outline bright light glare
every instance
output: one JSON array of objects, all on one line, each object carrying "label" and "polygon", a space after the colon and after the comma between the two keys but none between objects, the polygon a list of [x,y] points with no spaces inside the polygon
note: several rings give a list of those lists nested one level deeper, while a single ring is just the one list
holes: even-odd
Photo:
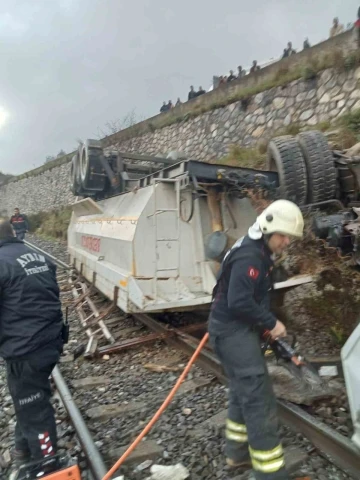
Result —
[{"label": "bright light glare", "polygon": [[0,128],[2,128],[5,124],[8,118],[8,112],[1,107],[0,108]]}]

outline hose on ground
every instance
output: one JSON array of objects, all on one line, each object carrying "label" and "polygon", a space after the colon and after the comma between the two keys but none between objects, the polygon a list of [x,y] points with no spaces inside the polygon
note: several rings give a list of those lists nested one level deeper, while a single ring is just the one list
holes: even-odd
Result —
[{"label": "hose on ground", "polygon": [[150,421],[143,430],[134,441],[127,449],[124,453],[103,478],[102,480],[109,480],[113,474],[117,471],[127,458],[134,450],[151,429],[171,402],[175,394],[181,385],[183,381],[189,372],[196,359],[207,342],[209,337],[207,332],[202,339],[176,383],[166,398],[163,403]]}]

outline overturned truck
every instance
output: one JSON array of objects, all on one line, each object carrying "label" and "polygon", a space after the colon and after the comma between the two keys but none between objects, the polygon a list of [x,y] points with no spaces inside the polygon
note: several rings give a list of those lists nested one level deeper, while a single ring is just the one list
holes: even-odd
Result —
[{"label": "overturned truck", "polygon": [[[359,225],[356,208],[360,206],[360,157],[347,157],[345,153],[331,150],[325,137],[320,131],[300,133],[296,138],[289,136],[275,138],[269,141],[266,170],[256,170],[194,161],[173,152],[165,157],[158,157],[120,152],[105,152],[98,141],[86,140],[72,160],[71,173],[71,190],[78,197],[72,207],[73,211],[68,230],[68,248],[71,266],[124,312],[159,312],[192,310],[209,306],[218,268],[225,252],[240,237],[246,233],[258,214],[249,196],[254,195],[261,200],[270,201],[276,198],[285,198],[295,202],[303,209],[328,206],[334,207],[338,210],[330,215],[321,213],[314,217],[314,231],[339,249],[348,249],[353,253],[354,263],[358,263]],[[344,369],[355,430],[354,441],[360,448],[360,406],[358,362],[360,355],[360,325],[349,339],[342,352]],[[310,276],[299,276],[276,283],[274,290],[282,295],[287,289],[312,281]]]},{"label": "overturned truck", "polygon": [[[100,142],[87,139],[72,160],[71,187],[73,194],[83,198],[75,202],[68,232],[70,263],[90,282],[126,312],[144,311],[155,312],[192,308],[209,305],[219,263],[226,250],[240,237],[245,234],[258,215],[249,197],[249,192],[267,200],[285,198],[295,202],[302,208],[333,206],[338,210],[335,214],[314,216],[314,230],[319,236],[328,240],[332,246],[352,249],[356,260],[358,229],[356,207],[360,198],[360,159],[346,157],[342,152],[333,152],[329,147],[326,137],[319,131],[302,132],[296,138],[289,136],[278,137],[269,141],[266,170],[256,170],[194,161],[172,152],[166,158],[120,152],[104,152]],[[293,278],[291,284],[308,281],[307,277]],[[346,211],[345,206],[355,207]],[[276,287],[288,287],[288,283]]]}]

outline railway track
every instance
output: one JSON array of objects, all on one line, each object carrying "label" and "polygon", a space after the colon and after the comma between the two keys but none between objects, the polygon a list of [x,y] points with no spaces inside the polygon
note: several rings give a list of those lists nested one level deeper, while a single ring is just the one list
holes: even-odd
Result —
[{"label": "railway track", "polygon": [[[344,472],[351,478],[356,479],[360,478],[360,456],[358,451],[349,439],[345,437],[299,407],[291,403],[279,400],[279,412],[282,422],[295,432],[303,434],[314,446],[315,450]],[[127,351],[135,346],[150,345],[159,340],[166,342],[170,348],[180,351],[188,356],[194,352],[201,336],[205,329],[204,323],[178,328],[171,328],[166,324],[148,315],[138,313],[132,316],[135,321],[147,327],[152,333],[118,341],[101,328],[97,328],[97,333],[102,334],[104,340],[103,345],[94,347],[94,336],[87,332],[89,339],[85,353],[89,360],[95,365],[99,355],[103,358],[113,353],[121,351]],[[94,480],[100,480],[104,476],[106,469],[105,462],[100,454],[82,417],[58,368],[54,372],[54,380],[60,396],[74,427],[87,459]],[[208,345],[198,357],[197,364],[200,369],[215,377],[221,384],[226,385],[226,378],[218,361]],[[112,311],[108,305],[97,311],[96,302],[91,301],[93,307],[90,320],[94,332],[94,326],[98,325]],[[64,272],[68,272],[70,268],[66,263],[60,261],[35,245],[26,242],[29,247],[51,258],[60,268]],[[83,290],[78,296],[78,305],[85,303],[87,290]],[[86,322],[82,321],[82,327],[86,328]]]}]

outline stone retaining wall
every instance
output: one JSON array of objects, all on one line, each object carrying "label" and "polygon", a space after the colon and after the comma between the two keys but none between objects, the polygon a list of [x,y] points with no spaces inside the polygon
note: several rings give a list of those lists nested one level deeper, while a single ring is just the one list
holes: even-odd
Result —
[{"label": "stone retaining wall", "polygon": [[183,151],[193,159],[206,161],[218,158],[227,154],[231,145],[236,144],[246,147],[256,146],[260,139],[268,139],[283,128],[294,123],[304,126],[314,126],[320,122],[331,121],[349,111],[360,108],[360,90],[359,85],[360,69],[338,73],[333,69],[327,69],[316,78],[312,80],[297,80],[283,87],[277,87],[258,94],[251,98],[246,106],[243,101],[239,101],[196,117],[180,124],[176,124],[112,145],[124,151],[162,155],[171,150]]}]

